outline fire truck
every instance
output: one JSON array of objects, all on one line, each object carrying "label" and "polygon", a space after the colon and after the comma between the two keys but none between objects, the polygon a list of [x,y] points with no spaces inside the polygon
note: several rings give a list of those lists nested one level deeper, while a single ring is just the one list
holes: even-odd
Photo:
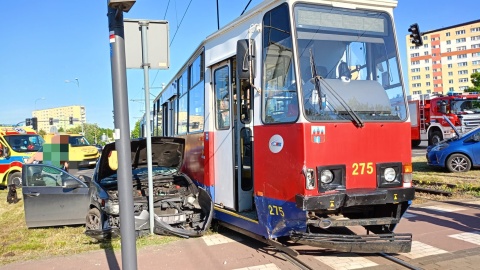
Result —
[{"label": "fire truck", "polygon": [[14,183],[18,187],[22,187],[22,177],[21,170],[22,166],[28,159],[32,155],[40,149],[44,142],[43,138],[39,135],[33,129],[26,127],[0,126],[0,186],[6,186]]},{"label": "fire truck", "polygon": [[418,146],[423,141],[428,141],[428,145],[433,145],[443,140],[456,136],[455,132],[443,118],[445,114],[449,119],[462,134],[467,132],[479,125],[480,125],[480,95],[477,93],[450,93],[446,95],[434,95],[430,94],[420,95],[412,95],[408,97],[411,120],[411,138],[412,146]]}]

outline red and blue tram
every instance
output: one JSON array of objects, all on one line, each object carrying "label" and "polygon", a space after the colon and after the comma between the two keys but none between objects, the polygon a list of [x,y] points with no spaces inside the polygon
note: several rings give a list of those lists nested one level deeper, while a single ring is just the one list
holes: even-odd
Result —
[{"label": "red and blue tram", "polygon": [[[154,104],[154,135],[183,137],[186,141],[186,153],[183,171],[209,192],[215,205],[215,219],[224,225],[282,248],[279,240],[287,240],[319,247],[358,252],[410,252],[412,235],[392,233],[413,199],[410,135],[410,122],[395,35],[393,11],[397,1],[384,0],[334,1],[312,0],[299,1],[267,0],[206,38],[177,74],[157,97]],[[361,232],[351,233],[350,226],[362,228]]]}]

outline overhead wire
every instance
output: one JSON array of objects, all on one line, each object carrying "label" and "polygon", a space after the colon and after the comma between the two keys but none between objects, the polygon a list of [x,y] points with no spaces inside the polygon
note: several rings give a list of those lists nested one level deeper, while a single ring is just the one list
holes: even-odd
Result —
[{"label": "overhead wire", "polygon": [[[171,46],[175,38],[177,33],[180,28],[184,18],[185,18],[187,12],[193,0],[190,0],[188,5],[181,19],[179,24],[177,24],[177,28],[171,41],[170,42],[169,46]],[[158,75],[159,71],[158,69],[151,84],[151,87],[153,87],[155,81]],[[167,10],[168,8],[168,3],[167,5]],[[169,2],[170,4],[170,1]],[[166,16],[166,13],[165,14]]]}]

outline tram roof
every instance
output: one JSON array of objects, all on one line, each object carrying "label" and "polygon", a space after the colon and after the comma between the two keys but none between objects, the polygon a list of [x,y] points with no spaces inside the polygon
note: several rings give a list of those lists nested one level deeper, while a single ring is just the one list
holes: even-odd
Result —
[{"label": "tram roof", "polygon": [[[300,0],[265,0],[254,7],[213,33],[209,35],[203,40],[200,43],[188,59],[171,79],[167,84],[167,87],[173,83],[184,70],[189,65],[195,60],[194,56],[198,54],[203,48],[206,43],[224,34],[233,29],[238,25],[250,19],[258,13],[261,13],[270,8],[281,3],[287,3],[300,2],[305,3],[309,0],[304,1]],[[387,8],[392,9],[396,7],[399,0],[325,0],[311,1],[320,4],[342,7],[368,7]],[[164,88],[153,101],[156,102],[167,88]]]}]

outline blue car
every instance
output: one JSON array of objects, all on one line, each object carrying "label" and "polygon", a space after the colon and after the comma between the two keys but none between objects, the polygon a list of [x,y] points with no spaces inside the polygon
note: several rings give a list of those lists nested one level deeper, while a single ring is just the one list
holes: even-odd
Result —
[{"label": "blue car", "polygon": [[446,168],[451,172],[467,172],[473,167],[480,166],[480,126],[465,134],[461,135],[448,118],[444,117],[444,118],[452,127],[455,131],[457,135],[456,137],[442,141],[437,144],[428,147],[426,156],[428,165],[438,167]]}]

